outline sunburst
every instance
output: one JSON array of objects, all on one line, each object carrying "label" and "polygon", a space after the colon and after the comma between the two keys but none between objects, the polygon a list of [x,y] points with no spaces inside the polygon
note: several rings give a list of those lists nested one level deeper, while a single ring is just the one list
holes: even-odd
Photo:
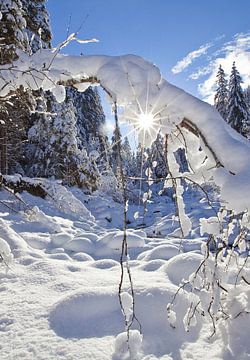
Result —
[{"label": "sunburst", "polygon": [[155,127],[155,119],[152,113],[143,113],[143,112],[138,115],[138,126],[140,130],[148,131],[148,132]]}]

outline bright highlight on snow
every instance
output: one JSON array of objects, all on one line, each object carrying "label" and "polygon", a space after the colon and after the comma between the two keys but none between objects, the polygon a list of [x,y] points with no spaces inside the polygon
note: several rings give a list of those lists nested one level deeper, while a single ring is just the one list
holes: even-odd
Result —
[{"label": "bright highlight on snow", "polygon": [[142,113],[138,116],[139,128],[141,130],[148,131],[153,128],[154,128],[155,122],[154,116],[150,113]]}]

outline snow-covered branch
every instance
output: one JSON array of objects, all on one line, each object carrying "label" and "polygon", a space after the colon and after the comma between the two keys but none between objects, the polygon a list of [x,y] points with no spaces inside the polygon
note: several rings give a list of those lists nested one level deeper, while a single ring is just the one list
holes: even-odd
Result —
[{"label": "snow-covered branch", "polygon": [[[122,115],[124,120],[129,122],[138,128],[138,119],[141,114],[150,113],[154,120],[154,127],[161,130],[163,134],[170,134],[175,132],[180,125],[186,132],[185,139],[189,151],[191,164],[193,156],[197,161],[197,156],[200,157],[199,167],[203,169],[203,173],[209,169],[209,176],[213,176],[216,182],[222,189],[222,197],[225,201],[228,208],[240,212],[250,208],[250,199],[244,195],[250,192],[250,185],[248,180],[250,176],[250,145],[244,138],[229,127],[213,107],[188,94],[182,90],[172,85],[162,78],[160,71],[156,66],[138,56],[133,55],[115,56],[69,56],[57,54],[52,50],[43,50],[31,56],[19,52],[19,60],[13,63],[11,67],[7,65],[2,67],[0,71],[0,96],[4,97],[12,91],[21,86],[25,88],[50,90],[54,94],[58,101],[63,101],[65,97],[65,86],[74,86],[80,91],[85,91],[90,85],[100,85],[106,92],[111,103],[116,103],[123,111]],[[197,141],[187,139],[196,135]],[[200,169],[196,166],[195,172],[199,173]],[[146,141],[153,141],[148,136]],[[202,157],[199,149],[203,150]]]}]

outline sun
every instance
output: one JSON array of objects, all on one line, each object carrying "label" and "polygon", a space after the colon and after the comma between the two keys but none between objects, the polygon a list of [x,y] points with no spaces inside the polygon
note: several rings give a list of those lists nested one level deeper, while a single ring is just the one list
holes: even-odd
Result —
[{"label": "sun", "polygon": [[155,119],[152,113],[140,113],[138,117],[138,124],[140,129],[145,131],[149,131],[150,129],[154,128],[155,123]]}]

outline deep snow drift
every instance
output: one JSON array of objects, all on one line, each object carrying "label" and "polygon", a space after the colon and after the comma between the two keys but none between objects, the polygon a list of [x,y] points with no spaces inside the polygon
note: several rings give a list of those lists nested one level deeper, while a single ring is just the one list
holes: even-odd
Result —
[{"label": "deep snow drift", "polygon": [[[90,196],[78,189],[69,189],[55,182],[44,181],[51,196],[45,200],[23,193],[22,198],[28,205],[18,202],[14,197],[2,190],[1,195],[2,200],[0,229],[1,247],[5,252],[7,263],[2,263],[0,278],[1,301],[0,330],[1,359],[63,359],[94,359],[99,360],[148,359],[196,359],[221,359],[248,359],[250,355],[249,332],[249,302],[250,293],[242,282],[238,286],[239,292],[233,289],[238,264],[232,265],[227,274],[227,289],[230,293],[227,303],[230,318],[217,324],[216,334],[211,338],[213,329],[211,321],[199,313],[189,327],[185,319],[190,301],[188,292],[179,291],[172,308],[166,311],[182,279],[187,280],[198,267],[204,257],[201,253],[206,237],[202,238],[197,231],[197,213],[211,215],[207,204],[202,199],[202,193],[189,194],[189,206],[187,210],[194,225],[191,238],[183,239],[178,238],[178,224],[173,217],[173,204],[164,196],[159,200],[157,218],[149,207],[149,217],[155,220],[144,229],[132,230],[137,224],[132,222],[135,207],[129,210],[130,228],[127,235],[130,257],[129,264],[132,275],[135,294],[135,311],[142,328],[142,336],[139,332],[139,325],[135,322],[130,332],[129,343],[129,354],[125,324],[118,298],[118,286],[121,274],[119,262],[123,232],[116,227],[122,215],[122,206],[97,194]],[[122,292],[126,319],[131,319],[131,300],[129,283],[126,279]],[[246,266],[243,273],[249,280],[250,270]],[[19,213],[9,211],[5,204],[12,207]],[[12,262],[10,248],[14,257]]]}]

